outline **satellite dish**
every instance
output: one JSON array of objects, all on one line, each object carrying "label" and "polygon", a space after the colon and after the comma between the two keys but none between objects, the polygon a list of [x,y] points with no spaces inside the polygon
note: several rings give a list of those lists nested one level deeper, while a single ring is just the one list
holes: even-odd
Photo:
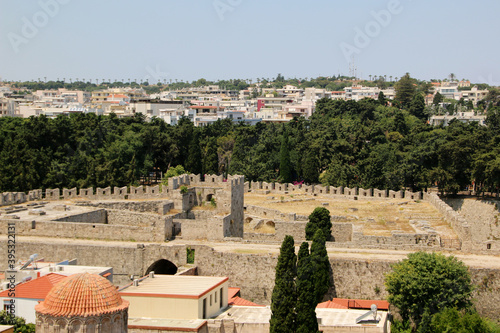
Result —
[{"label": "satellite dish", "polygon": [[359,322],[367,320],[364,318],[370,317],[368,316],[373,315],[373,320],[374,322],[378,322],[377,317],[377,308],[376,304],[372,304],[371,306],[371,310],[361,316],[356,319],[356,324],[361,323]]}]

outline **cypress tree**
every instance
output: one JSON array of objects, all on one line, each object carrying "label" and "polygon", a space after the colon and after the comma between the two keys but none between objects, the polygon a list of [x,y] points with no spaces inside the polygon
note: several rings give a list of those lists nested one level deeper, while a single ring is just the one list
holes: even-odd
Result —
[{"label": "cypress tree", "polygon": [[313,276],[313,270],[311,258],[309,251],[309,245],[307,242],[303,242],[300,247],[298,255],[296,287],[297,291],[297,300],[296,311],[297,315],[296,319],[297,325],[296,333],[305,333],[318,332],[318,324],[315,309],[317,304],[314,291]]},{"label": "cypress tree", "polygon": [[328,291],[331,285],[330,278],[330,265],[328,256],[326,248],[326,241],[322,230],[318,229],[314,234],[313,241],[311,247],[311,258],[313,270],[314,291],[316,304],[322,301],[323,297]]},{"label": "cypress tree", "polygon": [[199,135],[199,131],[195,129],[193,132],[193,135],[190,141],[187,159],[186,162],[186,169],[191,171],[194,174],[201,174],[202,170],[202,160],[200,142]]},{"label": "cypress tree", "polygon": [[425,114],[425,100],[422,94],[416,94],[413,98],[409,108],[410,113],[418,118],[422,119],[426,119],[427,117]]},{"label": "cypress tree", "polygon": [[205,151],[203,165],[203,173],[206,174],[218,174],[218,162],[217,147],[216,138],[212,137],[208,139],[208,142]]},{"label": "cypress tree", "polygon": [[331,234],[331,230],[332,226],[330,214],[329,210],[323,207],[317,207],[309,216],[309,220],[306,226],[306,240],[312,240],[317,230],[321,229],[326,240]]},{"label": "cypress tree", "polygon": [[310,184],[318,182],[319,174],[319,162],[317,156],[317,152],[313,149],[309,149],[305,154],[302,160],[302,174],[305,182]]},{"label": "cypress tree", "polygon": [[281,142],[280,153],[280,164],[279,173],[281,182],[286,183],[290,183],[292,180],[292,173],[290,161],[290,154],[288,144],[288,135],[285,127],[284,130]]},{"label": "cypress tree", "polygon": [[295,286],[296,268],[296,256],[294,250],[294,240],[292,236],[286,235],[281,247],[276,268],[275,283],[272,295],[271,306],[270,333],[284,333],[295,332],[296,317],[295,308],[297,298]]}]

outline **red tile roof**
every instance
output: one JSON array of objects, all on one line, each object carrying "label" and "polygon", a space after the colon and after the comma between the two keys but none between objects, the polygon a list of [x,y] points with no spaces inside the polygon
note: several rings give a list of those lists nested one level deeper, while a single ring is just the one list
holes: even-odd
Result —
[{"label": "red tile roof", "polygon": [[229,287],[228,290],[228,305],[247,306],[263,306],[244,299],[238,296],[240,292],[240,288]]},{"label": "red tile roof", "polygon": [[228,287],[228,300],[230,300],[232,298],[238,296],[240,292],[240,288]]},{"label": "red tile roof", "polygon": [[231,298],[228,303],[228,305],[245,306],[263,306],[252,302],[236,296],[236,297]]},{"label": "red tile roof", "polygon": [[81,273],[72,275],[64,279],[53,287],[47,296],[44,301],[35,306],[35,311],[39,313],[54,316],[80,316],[84,317],[91,316],[97,316],[103,314],[116,312],[128,308],[129,302],[120,297],[115,286],[111,284],[108,280],[99,275],[86,273]]},{"label": "red tile roof", "polygon": [[330,301],[328,301],[318,304],[317,308],[322,308],[345,309],[370,309],[372,304],[377,305],[378,310],[389,310],[389,302],[382,300],[363,300],[347,299],[335,298]]},{"label": "red tile roof", "polygon": [[[54,273],[51,273],[44,276],[22,283],[18,284],[15,288],[15,298],[22,298],[37,299],[41,300],[45,299],[50,290],[54,287],[57,283],[66,278],[66,276]],[[9,297],[9,290],[5,290],[0,293],[0,297]]]}]

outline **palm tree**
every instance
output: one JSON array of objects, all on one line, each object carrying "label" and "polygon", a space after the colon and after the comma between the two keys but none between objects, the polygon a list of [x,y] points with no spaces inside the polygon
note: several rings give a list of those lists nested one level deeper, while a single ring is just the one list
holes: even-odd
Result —
[{"label": "palm tree", "polygon": [[391,83],[392,82],[392,78],[393,76],[391,74],[390,79]]},{"label": "palm tree", "polygon": [[369,75],[369,78],[371,82],[372,75]]}]

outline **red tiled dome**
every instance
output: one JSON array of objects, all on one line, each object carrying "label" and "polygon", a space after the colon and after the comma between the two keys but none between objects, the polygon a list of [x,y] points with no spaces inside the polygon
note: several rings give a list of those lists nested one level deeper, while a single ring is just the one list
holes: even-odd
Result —
[{"label": "red tiled dome", "polygon": [[89,316],[97,316],[122,310],[128,308],[129,302],[120,297],[115,287],[106,279],[98,275],[86,273],[80,273],[68,277],[61,281],[52,288],[43,302],[35,306],[36,312],[47,315],[63,317],[76,316],[86,317]]}]

